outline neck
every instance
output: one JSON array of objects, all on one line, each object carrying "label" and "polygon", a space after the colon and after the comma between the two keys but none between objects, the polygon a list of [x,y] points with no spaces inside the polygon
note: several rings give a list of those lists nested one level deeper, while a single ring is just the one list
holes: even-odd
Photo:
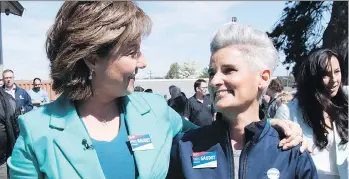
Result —
[{"label": "neck", "polygon": [[119,115],[119,105],[116,100],[116,98],[111,98],[108,100],[102,100],[108,98],[101,98],[91,97],[91,98],[84,101],[79,102],[78,107],[81,117],[85,118],[91,116],[98,120],[106,120],[117,115]]},{"label": "neck", "polygon": [[11,89],[14,87],[14,84],[10,86],[6,86],[6,88]]},{"label": "neck", "polygon": [[259,117],[259,108],[258,101],[256,101],[248,107],[244,109],[240,110],[240,112],[236,111],[234,111],[231,113],[227,114],[223,114],[223,119],[228,122],[230,133],[231,140],[239,146],[241,147],[236,147],[238,148],[242,148],[241,146],[244,146],[244,138],[245,130],[244,132],[245,127],[252,123],[252,122],[256,122],[260,120]]},{"label": "neck", "polygon": [[195,95],[196,99],[203,100],[204,96],[205,95],[201,95],[201,94],[197,92]]}]

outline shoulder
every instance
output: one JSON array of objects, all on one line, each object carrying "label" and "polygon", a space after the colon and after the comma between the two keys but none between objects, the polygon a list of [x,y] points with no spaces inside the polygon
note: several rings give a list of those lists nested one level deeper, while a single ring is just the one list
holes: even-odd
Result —
[{"label": "shoulder", "polygon": [[282,105],[279,107],[283,107],[280,109],[286,110],[293,113],[293,112],[297,112],[295,111],[299,110],[299,104],[297,99],[294,99],[294,100],[290,102],[286,105]]},{"label": "shoulder", "polygon": [[46,122],[48,125],[48,121],[43,119],[45,116],[49,116],[47,112],[44,112],[48,110],[49,106],[52,106],[52,104],[48,104],[46,105],[41,107],[34,110],[32,110],[20,116],[19,117],[19,123],[21,123],[36,126],[43,126]]},{"label": "shoulder", "polygon": [[[299,144],[288,150],[284,150],[280,147],[278,147],[279,142],[286,136],[281,132],[279,132],[274,128],[270,126],[266,134],[260,143],[261,144],[266,148],[267,148],[271,149],[269,150],[271,155],[278,155],[278,158],[287,158],[289,157],[295,159],[299,157],[302,153],[299,152],[301,145],[302,144]],[[270,148],[271,144],[274,147]]]},{"label": "shoulder", "polygon": [[162,115],[168,114],[168,109],[169,107],[164,97],[158,94],[154,93],[139,92],[135,92],[128,95],[127,96],[129,102],[133,105],[131,106],[141,110],[142,111],[146,111],[150,109],[151,110],[157,114],[164,114]]},{"label": "shoulder", "polygon": [[[19,126],[20,124],[20,129],[25,128],[31,129],[30,130],[30,132],[41,131],[45,131],[45,129],[49,129],[50,123],[50,117],[51,113],[54,113],[54,111],[58,111],[60,110],[57,105],[57,101],[54,101],[54,102],[44,105],[41,107],[34,110],[32,110],[24,114],[19,116],[18,120]],[[39,129],[37,130],[34,129]]]},{"label": "shoulder", "polygon": [[164,106],[165,103],[167,107],[167,103],[165,98],[159,94],[155,93],[138,92],[134,92],[130,94],[129,93],[128,98],[129,98],[131,102],[136,103],[141,102],[139,103],[144,103],[144,102],[150,106],[151,107],[155,107]]},{"label": "shoulder", "polygon": [[[276,112],[278,115],[283,114],[288,114],[290,110],[288,105],[286,104],[281,104],[278,108]],[[275,118],[277,118],[276,115]]]},{"label": "shoulder", "polygon": [[16,92],[18,92],[24,94],[28,94],[28,92],[24,89],[18,86],[16,86]]},{"label": "shoulder", "polygon": [[188,98],[187,101],[188,104],[191,104],[197,100],[192,96],[193,97]]},{"label": "shoulder", "polygon": [[220,128],[218,122],[220,121],[215,121],[211,124],[213,125],[204,126],[196,129],[193,129],[181,134],[181,135],[176,136],[175,141],[176,142],[180,142],[178,141],[184,142],[188,142],[197,145],[204,144],[210,144],[211,142],[209,141],[214,140],[214,137],[218,137],[219,136],[217,132],[222,132],[223,130],[224,129]]},{"label": "shoulder", "polygon": [[26,92],[23,88],[17,85],[16,86],[16,90],[22,92]]}]

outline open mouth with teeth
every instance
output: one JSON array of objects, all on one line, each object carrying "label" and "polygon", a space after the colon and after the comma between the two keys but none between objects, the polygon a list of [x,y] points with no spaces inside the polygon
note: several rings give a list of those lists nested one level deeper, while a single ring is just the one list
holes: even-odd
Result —
[{"label": "open mouth with teeth", "polygon": [[226,95],[230,94],[234,95],[234,91],[232,90],[220,90],[215,92],[215,97],[214,95],[215,99],[217,98],[221,98],[225,96]]}]

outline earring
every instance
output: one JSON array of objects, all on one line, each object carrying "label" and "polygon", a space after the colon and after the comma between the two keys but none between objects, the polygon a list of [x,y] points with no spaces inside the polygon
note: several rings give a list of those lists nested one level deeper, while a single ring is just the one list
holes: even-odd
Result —
[{"label": "earring", "polygon": [[88,80],[92,80],[92,78],[93,70],[91,70],[88,78],[90,79]]}]

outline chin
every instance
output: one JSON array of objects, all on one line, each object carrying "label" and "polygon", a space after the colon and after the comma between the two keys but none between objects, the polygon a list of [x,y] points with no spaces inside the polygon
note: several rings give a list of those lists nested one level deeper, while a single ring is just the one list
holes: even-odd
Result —
[{"label": "chin", "polygon": [[334,92],[333,92],[330,94],[331,98],[336,96],[338,92],[338,91]]},{"label": "chin", "polygon": [[218,111],[223,112],[221,111],[225,111],[230,108],[235,107],[235,105],[230,102],[225,101],[221,100],[220,100],[216,102],[215,107],[217,110]]}]

